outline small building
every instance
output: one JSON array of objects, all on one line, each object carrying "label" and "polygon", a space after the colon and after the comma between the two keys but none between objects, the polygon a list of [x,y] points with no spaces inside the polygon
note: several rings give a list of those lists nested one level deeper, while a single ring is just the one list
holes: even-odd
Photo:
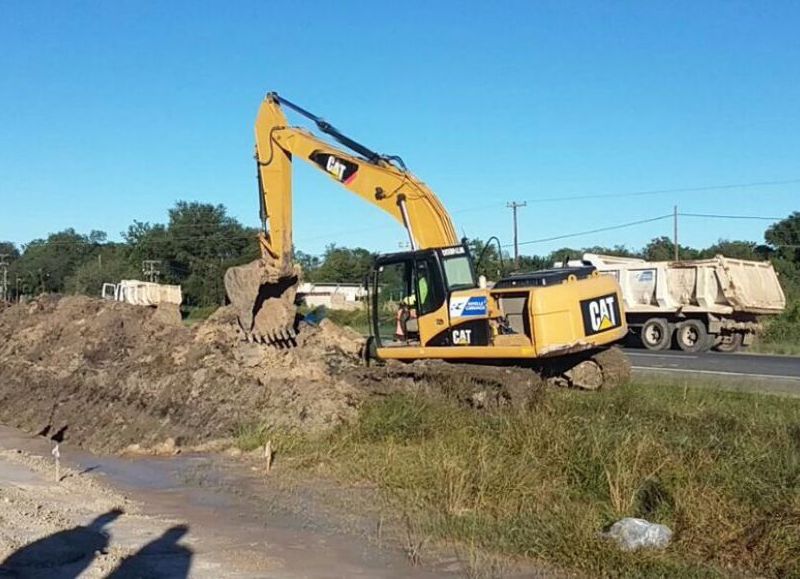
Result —
[{"label": "small building", "polygon": [[348,310],[360,309],[367,298],[367,292],[361,284],[336,283],[303,283],[298,287],[298,292],[310,309],[323,306],[329,309]]}]

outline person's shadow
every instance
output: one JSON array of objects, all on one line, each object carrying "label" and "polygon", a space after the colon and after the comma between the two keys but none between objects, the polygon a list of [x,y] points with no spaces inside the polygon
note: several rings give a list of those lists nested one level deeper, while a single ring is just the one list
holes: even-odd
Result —
[{"label": "person's shadow", "polygon": [[188,527],[184,525],[177,525],[168,529],[158,538],[145,545],[138,551],[122,560],[119,566],[108,575],[107,579],[139,579],[143,578],[154,579],[183,579],[188,577],[193,551],[177,542],[188,532]]},{"label": "person's shadow", "polygon": [[105,551],[109,543],[109,536],[105,528],[122,514],[122,510],[114,509],[97,517],[86,526],[78,526],[54,533],[22,547],[7,557],[0,565],[0,577],[15,577],[22,578],[37,577],[57,579],[73,579],[87,569],[97,554]]}]

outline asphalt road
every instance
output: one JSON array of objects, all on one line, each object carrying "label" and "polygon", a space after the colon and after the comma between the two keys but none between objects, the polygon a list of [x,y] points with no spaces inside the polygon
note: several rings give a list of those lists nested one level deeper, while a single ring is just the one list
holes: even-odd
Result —
[{"label": "asphalt road", "polygon": [[793,384],[800,392],[800,357],[777,356],[750,354],[730,354],[714,352],[691,354],[680,351],[653,352],[640,349],[626,349],[626,353],[630,358],[634,371],[640,373],[659,373],[679,375],[704,375],[710,378],[747,378],[755,380],[779,381]]}]

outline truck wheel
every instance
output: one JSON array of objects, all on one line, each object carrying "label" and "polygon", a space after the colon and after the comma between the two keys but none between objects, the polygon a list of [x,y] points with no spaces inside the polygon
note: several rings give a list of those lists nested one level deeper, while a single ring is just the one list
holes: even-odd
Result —
[{"label": "truck wheel", "polygon": [[698,320],[690,319],[677,324],[675,334],[677,343],[680,349],[686,352],[696,353],[708,350],[710,346],[710,339],[704,323]]},{"label": "truck wheel", "polygon": [[644,323],[641,329],[640,337],[643,344],[647,349],[657,351],[668,349],[670,345],[672,333],[669,323],[664,318],[651,318]]},{"label": "truck wheel", "polygon": [[743,335],[739,332],[735,332],[724,337],[720,337],[717,344],[716,343],[713,349],[720,352],[730,353],[738,351],[741,347],[743,342]]}]

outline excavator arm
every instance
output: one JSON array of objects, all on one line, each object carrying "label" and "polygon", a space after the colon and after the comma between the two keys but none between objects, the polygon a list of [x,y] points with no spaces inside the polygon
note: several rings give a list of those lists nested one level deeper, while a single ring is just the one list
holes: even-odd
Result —
[{"label": "excavator arm", "polygon": [[[413,250],[456,246],[459,242],[449,215],[434,193],[421,181],[408,171],[399,157],[378,154],[340,132],[324,120],[274,93],[269,93],[261,104],[255,126],[256,153],[262,231],[259,238],[262,252],[261,260],[245,266],[230,268],[225,275],[226,291],[238,314],[240,324],[246,335],[260,341],[284,343],[294,341],[297,322],[294,304],[299,272],[292,262],[292,162],[302,159],[363,199],[385,211],[406,228]],[[338,147],[301,128],[290,126],[283,111],[284,106],[312,121],[319,130],[344,147]]]}]

